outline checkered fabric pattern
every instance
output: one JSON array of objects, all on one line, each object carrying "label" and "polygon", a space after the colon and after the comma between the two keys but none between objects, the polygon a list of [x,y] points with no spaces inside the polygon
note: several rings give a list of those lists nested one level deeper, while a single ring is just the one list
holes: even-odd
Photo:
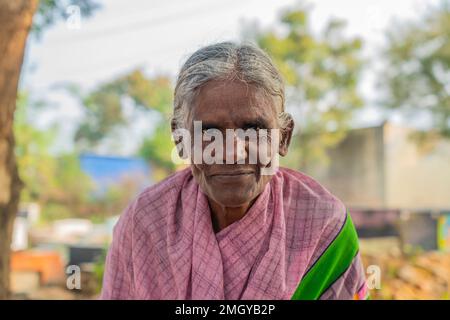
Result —
[{"label": "checkered fabric pattern", "polygon": [[[217,233],[213,231],[210,211],[207,199],[188,168],[174,174],[163,181],[144,190],[125,210],[114,229],[113,240],[107,256],[101,299],[290,299],[306,271],[317,260],[339,231],[345,220],[347,210],[341,202],[313,179],[299,172],[283,168],[279,169],[244,217]],[[324,297],[338,299],[352,299],[355,292],[364,282],[364,275],[358,254],[351,268],[325,292]]]}]

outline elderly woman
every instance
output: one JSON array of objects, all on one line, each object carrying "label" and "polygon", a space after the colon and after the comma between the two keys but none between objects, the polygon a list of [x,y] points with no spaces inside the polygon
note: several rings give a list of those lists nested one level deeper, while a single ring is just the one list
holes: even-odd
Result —
[{"label": "elderly woman", "polygon": [[[342,202],[309,176],[296,171],[276,166],[276,153],[282,156],[287,154],[294,124],[290,115],[284,111],[284,84],[281,76],[271,60],[261,49],[249,44],[240,45],[226,42],[204,47],[193,54],[183,66],[177,80],[174,96],[173,133],[181,128],[194,135],[194,124],[201,124],[201,134],[232,132],[231,139],[227,136],[225,150],[211,152],[216,161],[193,161],[194,156],[204,151],[211,139],[203,139],[200,146],[195,146],[192,140],[180,135],[174,135],[180,155],[191,160],[189,167],[146,189],[128,206],[114,229],[113,241],[108,253],[101,297],[105,299],[363,299],[367,297],[364,272],[358,250],[358,239],[349,214]],[[253,163],[249,159],[251,148],[248,141],[244,141],[242,149],[236,147],[243,139],[235,130],[271,131],[279,134],[267,134],[257,139],[256,148],[275,142],[277,152],[268,152],[270,162],[258,155]]]}]

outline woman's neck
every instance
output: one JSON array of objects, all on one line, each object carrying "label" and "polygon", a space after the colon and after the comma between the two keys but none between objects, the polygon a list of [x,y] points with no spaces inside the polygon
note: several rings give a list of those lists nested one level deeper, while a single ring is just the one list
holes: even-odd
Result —
[{"label": "woman's neck", "polygon": [[217,233],[228,226],[244,217],[252,205],[254,203],[255,199],[240,206],[234,207],[226,207],[220,204],[213,200],[208,198],[208,202],[210,207],[212,223],[213,227],[215,233]]}]

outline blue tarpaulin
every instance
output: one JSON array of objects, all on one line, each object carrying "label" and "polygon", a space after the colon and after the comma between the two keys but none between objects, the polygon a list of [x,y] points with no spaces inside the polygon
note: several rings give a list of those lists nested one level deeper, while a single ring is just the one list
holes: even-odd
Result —
[{"label": "blue tarpaulin", "polygon": [[80,162],[82,170],[94,181],[98,188],[98,191],[103,191],[112,184],[116,184],[126,178],[139,179],[139,180],[143,187],[151,183],[150,177],[151,169],[148,163],[143,159],[135,157],[127,157],[105,156],[89,154],[84,154],[80,156]]}]

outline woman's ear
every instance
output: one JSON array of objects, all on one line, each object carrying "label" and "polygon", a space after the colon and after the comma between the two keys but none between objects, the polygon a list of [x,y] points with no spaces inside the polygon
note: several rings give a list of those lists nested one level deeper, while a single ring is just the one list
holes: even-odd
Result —
[{"label": "woman's ear", "polygon": [[279,153],[282,157],[283,156],[287,155],[293,132],[294,126],[294,122],[291,115],[287,113],[287,124],[284,129],[280,130],[281,132],[280,142],[279,147]]},{"label": "woman's ear", "polygon": [[175,145],[177,149],[178,154],[181,159],[185,159],[186,158],[185,143],[184,145],[185,142],[183,138],[183,134],[180,134],[180,130],[175,120],[171,118],[171,130]]},{"label": "woman's ear", "polygon": [[175,120],[175,119],[172,118],[171,121],[171,132],[173,133],[177,128],[177,124]]}]

